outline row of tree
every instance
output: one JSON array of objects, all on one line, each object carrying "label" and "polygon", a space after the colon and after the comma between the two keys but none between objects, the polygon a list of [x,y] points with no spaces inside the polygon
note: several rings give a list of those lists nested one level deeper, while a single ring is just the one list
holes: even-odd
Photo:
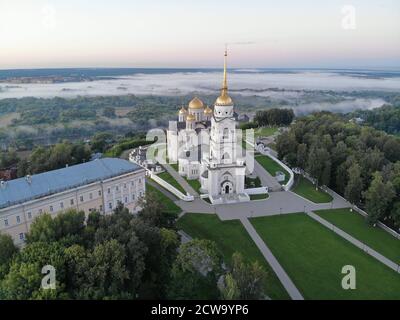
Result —
[{"label": "row of tree", "polygon": [[283,159],[293,167],[298,167],[306,171],[315,179],[318,184],[329,186],[339,193],[343,195],[352,203],[365,208],[369,215],[369,222],[374,223],[380,219],[393,226],[400,227],[400,139],[369,127],[357,125],[346,120],[343,116],[326,112],[322,112],[296,119],[296,123],[291,126],[289,131],[279,136],[277,140],[277,146],[278,156]]},{"label": "row of tree", "polygon": [[92,153],[90,146],[83,143],[71,143],[66,141],[64,142],[58,143],[50,147],[45,147],[39,146],[33,149],[27,158],[20,159],[15,150],[9,150],[5,152],[0,152],[0,168],[5,168],[11,166],[17,167],[17,174],[19,178],[28,174],[34,174],[65,167],[67,165],[72,165],[84,162],[89,161]]},{"label": "row of tree", "polygon": [[294,118],[294,114],[293,109],[288,109],[272,108],[267,110],[257,111],[254,118],[254,122],[259,126],[286,126],[292,123]]},{"label": "row of tree", "polygon": [[381,107],[370,110],[358,110],[348,115],[349,118],[353,118],[358,117],[362,119],[366,125],[371,126],[379,130],[382,130],[388,133],[400,135],[400,97],[395,105],[385,105]]},{"label": "row of tree", "polygon": [[[52,218],[48,213],[35,218],[27,235],[27,244],[23,249],[17,250],[9,236],[0,233],[0,299],[188,299],[258,299],[264,297],[263,285],[266,278],[265,272],[257,262],[247,264],[240,255],[234,254],[232,266],[224,269],[223,258],[215,243],[207,240],[192,240],[182,245],[175,227],[176,215],[166,214],[164,205],[156,199],[154,194],[149,191],[142,203],[143,208],[138,215],[133,215],[121,205],[115,210],[114,214],[105,216],[95,212],[90,213],[86,220],[83,212],[69,211]],[[56,273],[55,289],[46,289],[41,286],[44,275],[41,273],[43,266],[54,266]]]}]

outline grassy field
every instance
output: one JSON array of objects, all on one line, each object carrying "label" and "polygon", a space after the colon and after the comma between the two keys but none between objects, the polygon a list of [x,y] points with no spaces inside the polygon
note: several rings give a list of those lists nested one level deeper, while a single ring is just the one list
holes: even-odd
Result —
[{"label": "grassy field", "polygon": [[[306,299],[400,299],[400,275],[387,267],[315,221],[300,212],[299,214],[256,218],[250,219],[253,225]],[[341,286],[341,282],[344,276],[341,272],[344,265],[353,265],[356,270],[356,290],[344,290]]]},{"label": "grassy field", "polygon": [[192,188],[200,194],[201,192],[200,193],[201,184],[199,180],[195,179],[190,180],[185,178],[185,179]]},{"label": "grassy field", "polygon": [[167,182],[173,186],[184,194],[186,194],[186,192],[182,186],[173,178],[169,172],[165,171],[159,174],[158,173],[158,178],[159,177]]},{"label": "grassy field", "polygon": [[307,179],[301,176],[297,176],[296,179],[294,187],[293,186],[292,191],[305,198],[315,203],[327,203],[332,201],[333,200],[332,196],[327,193],[321,189],[316,190],[315,186]]},{"label": "grassy field", "polygon": [[255,137],[264,137],[273,135],[274,133],[278,131],[278,128],[276,127],[258,127],[260,128],[255,128],[254,131]]},{"label": "grassy field", "polygon": [[173,164],[170,164],[170,165],[177,173],[179,171],[179,167],[177,163]]},{"label": "grassy field", "polygon": [[273,299],[289,299],[288,295],[273,271],[267,263],[259,250],[251,239],[242,225],[239,220],[221,221],[216,215],[210,214],[202,214],[188,213],[178,220],[178,227],[194,238],[214,240],[223,255],[226,263],[230,264],[232,255],[236,251],[241,253],[245,257],[247,261],[253,261],[258,260],[268,272],[268,277],[265,286],[266,294]]},{"label": "grassy field", "polygon": [[355,212],[350,212],[350,209],[334,209],[332,210],[326,210],[316,211],[315,213],[327,220],[341,229],[380,253],[390,259],[395,263],[400,264],[400,240],[395,238],[379,227],[372,227],[367,224],[364,217]]},{"label": "grassy field", "polygon": [[255,158],[274,178],[277,171],[282,171],[285,175],[285,180],[281,183],[285,185],[288,181],[290,177],[289,173],[282,167],[276,162],[269,157],[264,155],[256,155]]},{"label": "grassy field", "polygon": [[250,195],[250,200],[261,200],[266,199],[270,196],[267,194],[257,194],[255,195]]},{"label": "grassy field", "polygon": [[180,207],[178,206],[170,199],[160,191],[151,185],[147,183],[146,186],[146,190],[155,194],[159,201],[160,202],[164,204],[166,208],[166,211],[173,213],[178,214],[182,211]]},{"label": "grassy field", "polygon": [[[188,183],[192,188],[200,194],[201,192],[200,193],[201,184],[199,180],[195,179],[190,180],[185,177],[183,177]],[[177,172],[178,172],[179,168],[178,169],[178,164],[170,164],[171,167]]]}]

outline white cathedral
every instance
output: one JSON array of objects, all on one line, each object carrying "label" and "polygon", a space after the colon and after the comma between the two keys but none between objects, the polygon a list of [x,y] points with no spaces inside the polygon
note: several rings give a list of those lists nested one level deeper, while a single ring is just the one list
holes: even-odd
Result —
[{"label": "white cathedral", "polygon": [[216,99],[213,110],[196,97],[191,100],[186,110],[183,106],[179,112],[178,121],[170,121],[167,133],[167,152],[169,163],[178,163],[178,170],[180,175],[185,177],[189,180],[198,179],[201,184],[200,192],[207,194],[212,204],[250,201],[249,197],[245,192],[245,180],[246,166],[245,159],[242,154],[241,141],[236,129],[236,120],[234,116],[234,104],[228,94],[227,79],[227,53],[225,50],[224,61],[223,84],[220,96]]}]

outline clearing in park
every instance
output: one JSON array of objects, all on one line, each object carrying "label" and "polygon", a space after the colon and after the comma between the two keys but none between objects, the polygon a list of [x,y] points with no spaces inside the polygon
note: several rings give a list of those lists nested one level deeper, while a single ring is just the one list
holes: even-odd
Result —
[{"label": "clearing in park", "polygon": [[[303,213],[252,218],[251,222],[263,240],[273,253],[294,283],[306,299],[400,299],[400,275],[377,260],[326,228]],[[356,290],[344,290],[341,286],[341,282],[344,276],[341,272],[344,265],[353,265],[356,270]]]}]

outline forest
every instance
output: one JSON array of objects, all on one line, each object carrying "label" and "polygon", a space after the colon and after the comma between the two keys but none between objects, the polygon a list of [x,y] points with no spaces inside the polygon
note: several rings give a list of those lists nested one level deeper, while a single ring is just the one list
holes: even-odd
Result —
[{"label": "forest", "polygon": [[278,156],[292,166],[300,168],[310,174],[318,184],[330,187],[354,204],[366,210],[369,215],[368,220],[372,224],[379,220],[393,227],[400,228],[400,139],[396,137],[370,127],[358,125],[347,120],[345,116],[326,112],[320,112],[305,117],[297,118],[295,123],[290,126],[290,130],[279,136],[277,140],[277,146]]},{"label": "forest", "polygon": [[[120,204],[111,215],[103,215],[97,212],[91,212],[87,218],[83,212],[72,210],[53,217],[48,214],[43,214],[35,219],[27,235],[27,244],[22,248],[15,247],[10,236],[0,233],[0,299],[172,299],[257,299],[264,298],[263,283],[268,277],[263,268],[256,262],[252,263],[245,261],[240,254],[234,253],[232,266],[227,268],[223,263],[223,257],[213,241],[205,240],[194,240],[181,244],[175,223],[177,217],[173,213],[166,214],[164,204],[156,199],[154,193],[147,192],[146,199],[142,201],[142,210],[135,216]],[[41,286],[43,275],[41,271],[44,265],[51,265],[55,271],[55,290],[47,290]]]}]

